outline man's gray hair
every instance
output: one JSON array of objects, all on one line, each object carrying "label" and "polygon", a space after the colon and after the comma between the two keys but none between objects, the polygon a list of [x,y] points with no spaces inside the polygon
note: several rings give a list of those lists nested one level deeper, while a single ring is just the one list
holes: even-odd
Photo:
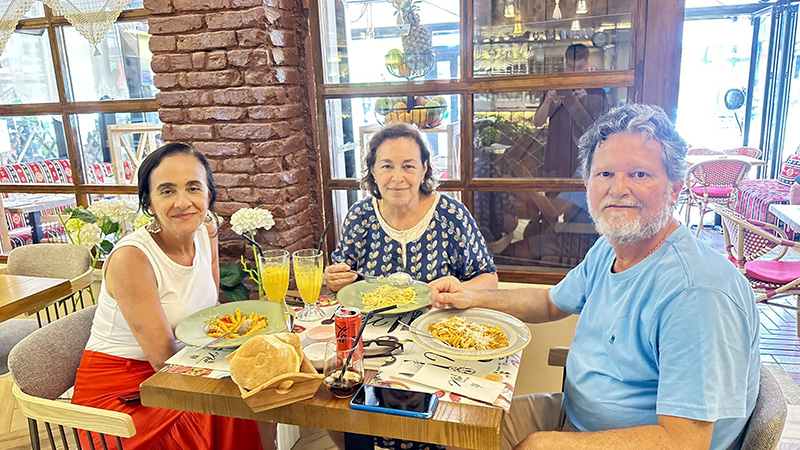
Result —
[{"label": "man's gray hair", "polygon": [[684,159],[687,152],[687,145],[677,132],[673,124],[663,110],[657,106],[644,104],[626,104],[609,111],[599,118],[593,124],[579,140],[579,160],[584,180],[588,180],[594,152],[609,136],[618,133],[624,133],[641,134],[646,140],[654,139],[660,143],[662,150],[662,162],[669,180],[674,183],[682,182],[686,174],[686,164]]}]

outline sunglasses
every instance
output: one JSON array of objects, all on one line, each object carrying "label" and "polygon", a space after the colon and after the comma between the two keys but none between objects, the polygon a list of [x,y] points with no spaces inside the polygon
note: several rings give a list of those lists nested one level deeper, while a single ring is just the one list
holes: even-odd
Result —
[{"label": "sunglasses", "polygon": [[367,340],[363,340],[364,350],[364,357],[367,358],[387,356],[391,355],[396,349],[404,350],[403,343],[399,341],[396,337],[390,336],[382,336],[375,339]]}]

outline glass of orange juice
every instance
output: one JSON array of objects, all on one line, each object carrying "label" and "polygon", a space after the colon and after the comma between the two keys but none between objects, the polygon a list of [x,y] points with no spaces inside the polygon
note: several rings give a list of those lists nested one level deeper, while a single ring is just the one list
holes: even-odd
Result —
[{"label": "glass of orange juice", "polygon": [[289,253],[285,250],[268,250],[263,252],[263,255],[259,255],[259,259],[262,283],[264,290],[269,301],[282,303],[287,292],[289,280]]},{"label": "glass of orange juice", "polygon": [[292,256],[295,279],[298,290],[305,304],[304,309],[297,313],[296,318],[302,321],[312,321],[324,318],[324,313],[317,305],[323,278],[323,253],[314,249],[304,249],[293,252]]}]

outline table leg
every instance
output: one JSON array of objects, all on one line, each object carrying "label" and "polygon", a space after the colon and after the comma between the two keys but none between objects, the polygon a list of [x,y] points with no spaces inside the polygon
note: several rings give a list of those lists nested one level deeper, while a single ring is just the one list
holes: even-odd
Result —
[{"label": "table leg", "polygon": [[35,244],[39,243],[43,238],[43,231],[41,223],[41,211],[36,211],[28,214],[28,221],[31,228],[32,242]]},{"label": "table leg", "polygon": [[345,450],[357,450],[370,448],[374,448],[374,437],[372,436],[357,434],[349,433],[345,433]]}]

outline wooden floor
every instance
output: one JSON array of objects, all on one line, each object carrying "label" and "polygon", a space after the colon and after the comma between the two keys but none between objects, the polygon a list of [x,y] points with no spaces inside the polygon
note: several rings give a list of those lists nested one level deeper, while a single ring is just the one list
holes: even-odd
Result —
[{"label": "wooden floor", "polygon": [[[800,385],[800,341],[796,333],[796,321],[794,311],[772,306],[759,306],[761,326],[761,346],[762,362],[777,363]],[[0,377],[0,450],[25,450],[31,448],[27,428],[27,422],[17,408],[11,392],[11,376]],[[301,429],[301,439],[291,448],[295,450],[335,450],[336,448],[324,430]],[[800,450],[800,409],[789,408],[789,415],[781,444],[781,450]],[[699,238],[722,253],[725,252],[723,238],[719,232],[712,230],[703,230]],[[44,448],[48,448],[46,431],[42,429],[40,433]],[[800,254],[788,255],[791,259],[800,259]],[[56,439],[56,448],[61,449],[60,439]],[[792,305],[791,301],[785,300],[785,304]]]}]

